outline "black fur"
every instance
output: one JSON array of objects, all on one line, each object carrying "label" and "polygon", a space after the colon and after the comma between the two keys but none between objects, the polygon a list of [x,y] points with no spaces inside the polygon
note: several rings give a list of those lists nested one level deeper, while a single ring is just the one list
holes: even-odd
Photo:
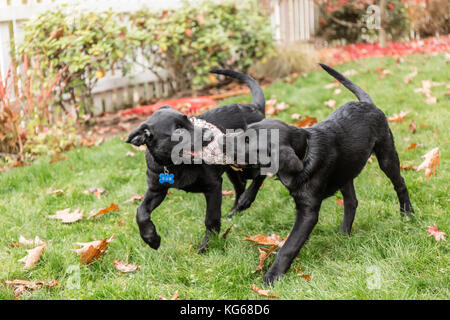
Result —
[{"label": "black fur", "polygon": [[[235,188],[236,200],[230,213],[247,209],[254,200],[259,189],[263,182],[265,177],[258,174],[260,170],[246,169],[241,172],[235,171],[230,166],[197,164],[188,164],[174,165],[171,159],[171,151],[177,143],[170,140],[175,130],[183,129],[193,133],[193,125],[187,116],[166,105],[159,109],[128,136],[127,142],[136,145],[146,145],[147,179],[148,189],[141,204],[137,210],[137,221],[142,239],[153,249],[157,249],[160,245],[160,238],[150,217],[152,212],[164,199],[169,188],[176,188],[189,192],[204,193],[207,202],[205,223],[206,227],[206,233],[198,252],[205,251],[211,233],[219,232],[221,224],[222,176],[225,171]],[[245,82],[250,88],[254,99],[253,103],[248,105],[232,104],[224,106],[208,111],[197,117],[213,124],[224,132],[228,129],[244,129],[248,124],[264,120],[265,103],[264,96],[260,87],[254,79],[245,74],[229,70],[221,70],[215,69],[210,72],[227,75]],[[164,172],[164,166],[174,177],[174,184],[170,185],[168,183],[160,184],[159,175]],[[253,179],[251,186],[245,191],[247,179]]]},{"label": "black fur", "polygon": [[[277,174],[283,185],[287,187],[296,204],[296,219],[292,231],[277,256],[274,263],[264,276],[263,281],[269,284],[283,275],[289,268],[293,260],[298,254],[317,222],[322,201],[340,190],[344,198],[344,218],[339,229],[349,235],[358,203],[355,192],[353,181],[363,169],[372,152],[377,156],[380,167],[392,182],[397,193],[402,215],[409,215],[413,212],[407,188],[400,173],[399,160],[394,144],[394,140],[384,113],[374,105],[368,94],[344,76],[331,68],[322,64],[323,68],[357,96],[360,101],[346,103],[331,114],[323,121],[310,128],[304,129],[289,125],[277,120],[265,120],[249,125],[247,130],[279,129],[279,170]],[[258,146],[254,144],[249,146],[249,152],[258,152]]]}]

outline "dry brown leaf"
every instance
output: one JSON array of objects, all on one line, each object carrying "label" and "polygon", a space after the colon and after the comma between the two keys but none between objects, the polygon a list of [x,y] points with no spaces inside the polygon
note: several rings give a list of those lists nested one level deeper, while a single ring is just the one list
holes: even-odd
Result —
[{"label": "dry brown leaf", "polygon": [[258,295],[263,296],[269,298],[279,299],[278,298],[277,296],[269,295],[269,290],[264,290],[258,287],[253,285],[249,288],[258,294]]},{"label": "dry brown leaf", "polygon": [[341,94],[342,90],[340,88],[336,88],[338,89],[335,89],[333,93],[335,94],[333,95],[337,95]]},{"label": "dry brown leaf", "polygon": [[276,245],[274,245],[269,248],[269,249],[258,247],[258,251],[260,252],[259,261],[259,263],[255,270],[255,272],[259,270],[261,270],[262,271],[264,263],[267,258],[278,246]]},{"label": "dry brown leaf", "polygon": [[101,257],[105,253],[110,242],[114,239],[114,234],[108,239],[106,238],[102,240],[97,240],[90,242],[86,243],[78,242],[74,244],[82,246],[82,248],[78,249],[71,249],[80,255],[80,262],[84,264],[88,264]]},{"label": "dry brown leaf", "polygon": [[406,120],[405,118],[406,116],[407,115],[413,111],[414,110],[410,110],[403,112],[403,111],[398,114],[394,114],[393,116],[389,117],[387,117],[387,120],[390,122],[402,122]]},{"label": "dry brown leaf", "polygon": [[325,100],[324,105],[330,107],[332,109],[334,109],[336,106],[336,101],[332,99],[326,101]]},{"label": "dry brown leaf", "polygon": [[417,129],[417,125],[415,121],[413,120],[412,120],[409,126],[409,128],[412,134],[415,134]]},{"label": "dry brown leaf", "polygon": [[273,234],[270,236],[266,236],[262,234],[258,234],[252,237],[247,237],[243,240],[255,242],[260,245],[266,245],[282,247],[286,239],[284,240],[278,235],[277,234]]},{"label": "dry brown leaf", "polygon": [[57,190],[52,190],[48,192],[46,193],[48,194],[61,195],[65,192],[64,191],[63,189],[55,189]]},{"label": "dry brown leaf", "polygon": [[330,89],[340,86],[340,83],[337,81],[330,83],[324,86],[325,89]]},{"label": "dry brown leaf", "polygon": [[72,223],[80,220],[84,218],[83,217],[84,210],[80,210],[80,208],[74,209],[76,210],[71,213],[69,208],[66,209],[57,211],[55,215],[49,216],[48,217],[48,218],[53,219],[58,219],[62,221],[60,222],[67,223]]},{"label": "dry brown leaf", "polygon": [[32,239],[26,239],[24,236],[20,235],[19,238],[18,243],[11,243],[10,245],[11,247],[28,246],[28,245],[35,246],[40,246],[45,244],[45,242],[40,239],[39,236],[36,236],[34,240]]},{"label": "dry brown leaf", "polygon": [[[180,300],[180,298],[178,292],[179,291],[175,291],[175,292],[171,299],[169,300]],[[159,296],[159,300],[168,300],[168,299],[161,295]]]},{"label": "dry brown leaf", "polygon": [[14,293],[16,297],[20,297],[24,291],[29,290],[38,290],[44,287],[54,287],[58,285],[58,284],[57,280],[53,280],[47,283],[40,281],[15,280],[10,281],[9,280],[5,281],[6,285],[11,287],[14,289]]},{"label": "dry brown leaf", "polygon": [[410,165],[400,165],[400,169],[405,170],[417,170],[417,167]]},{"label": "dry brown leaf", "polygon": [[295,120],[299,120],[303,117],[299,114],[295,113],[291,115],[291,119]]},{"label": "dry brown leaf", "polygon": [[228,227],[222,236],[223,239],[227,239],[226,238],[231,229],[233,225],[229,226],[231,227]]},{"label": "dry brown leaf", "polygon": [[99,200],[101,197],[101,195],[105,193],[105,189],[101,188],[90,188],[83,191],[83,194],[89,195],[90,193],[94,194]]},{"label": "dry brown leaf", "polygon": [[411,143],[408,147],[407,149],[409,150],[413,149],[417,147],[417,144],[415,143]]},{"label": "dry brown leaf", "polygon": [[228,197],[234,194],[234,191],[232,190],[222,190],[222,196]]},{"label": "dry brown leaf", "polygon": [[311,281],[311,277],[310,276],[303,273],[300,267],[295,267],[295,268],[297,271],[299,275],[300,276],[307,280],[307,281]]},{"label": "dry brown leaf", "polygon": [[129,273],[133,272],[137,270],[140,270],[140,266],[136,266],[132,264],[129,264],[119,259],[120,260],[117,260],[112,263],[115,267],[115,269],[119,270],[122,273]]},{"label": "dry brown leaf", "polygon": [[67,160],[67,157],[65,156],[60,156],[58,155],[52,158],[51,159],[49,163],[52,164],[56,162],[63,161]]},{"label": "dry brown leaf", "polygon": [[416,170],[418,171],[426,169],[425,170],[425,176],[428,180],[432,174],[436,176],[436,167],[440,165],[439,161],[440,159],[439,153],[439,149],[438,147],[433,149],[428,152],[423,156],[426,159],[419,166]]},{"label": "dry brown leaf", "polygon": [[136,153],[134,152],[128,151],[126,154],[126,156],[131,157],[135,157],[136,155]]},{"label": "dry brown leaf", "polygon": [[413,72],[409,74],[404,77],[404,82],[406,83],[410,83],[415,76],[417,76],[418,72],[418,69],[414,66],[410,68],[410,69],[414,71]]},{"label": "dry brown leaf", "polygon": [[302,120],[295,123],[295,126],[302,128],[308,128],[312,126],[316,123],[317,123],[317,119],[314,117],[312,117],[306,116],[306,118]]},{"label": "dry brown leaf", "polygon": [[131,202],[133,202],[141,200],[144,198],[143,195],[135,194],[137,195],[134,195],[129,199],[125,201],[126,203]]},{"label": "dry brown leaf", "polygon": [[42,245],[26,251],[29,254],[23,258],[17,261],[25,263],[24,269],[26,270],[29,269],[35,265],[36,265],[45,249],[47,245],[45,243]]},{"label": "dry brown leaf", "polygon": [[117,204],[113,203],[111,203],[111,204],[109,207],[101,209],[97,211],[98,210],[93,210],[88,218],[96,217],[97,216],[113,211],[117,211],[119,210],[119,206]]}]

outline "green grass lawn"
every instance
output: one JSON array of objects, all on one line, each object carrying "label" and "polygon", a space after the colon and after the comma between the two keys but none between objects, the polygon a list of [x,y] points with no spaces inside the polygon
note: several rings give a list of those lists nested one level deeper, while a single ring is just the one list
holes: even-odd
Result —
[{"label": "green grass lawn", "polygon": [[[261,286],[262,273],[253,272],[258,263],[258,250],[242,239],[247,236],[276,233],[284,237],[289,233],[294,221],[294,205],[286,189],[274,178],[267,179],[251,209],[230,219],[224,217],[234,200],[224,197],[222,231],[233,225],[226,239],[214,238],[206,254],[198,255],[196,249],[204,234],[205,201],[203,195],[174,190],[153,213],[152,217],[162,239],[159,251],[152,250],[141,240],[135,218],[137,203],[125,203],[133,194],[143,194],[146,189],[144,152],[138,152],[135,158],[125,156],[132,148],[116,137],[97,147],[72,150],[66,153],[68,160],[50,164],[48,158],[39,159],[30,166],[0,173],[0,281],[19,279],[42,281],[58,280],[59,287],[39,290],[21,297],[27,299],[157,299],[161,295],[170,298],[177,289],[182,299],[260,299],[249,287],[253,285]],[[283,299],[449,299],[450,293],[449,244],[427,236],[427,225],[437,224],[439,230],[449,233],[449,173],[445,159],[449,159],[449,97],[445,96],[450,68],[443,55],[432,56],[414,55],[397,64],[393,58],[361,60],[338,67],[340,71],[354,69],[359,72],[350,78],[369,92],[378,106],[388,115],[412,109],[405,122],[390,124],[402,164],[419,165],[425,152],[440,146],[441,163],[436,176],[426,180],[423,171],[402,171],[415,209],[415,219],[407,220],[400,217],[398,200],[390,182],[379,169],[376,159],[368,165],[354,183],[359,202],[351,238],[340,234],[338,228],[343,216],[343,207],[334,200],[343,198],[339,193],[323,202],[319,221],[310,238],[293,264],[313,279],[307,283],[292,267],[282,280],[276,283],[270,293]],[[333,89],[323,89],[332,79],[325,71],[317,70],[291,84],[276,82],[265,90],[266,99],[276,96],[277,100],[288,103],[291,107],[277,115],[282,120],[293,124],[290,115],[294,113],[313,116],[322,121],[332,110],[322,103],[332,98],[340,105],[355,98],[343,88],[341,95],[333,95]],[[71,250],[76,242],[86,242],[111,236],[115,236],[105,256],[89,265],[79,265],[79,257]],[[36,267],[26,271],[18,260],[26,255],[26,247],[9,247],[10,243],[16,242],[20,234],[31,239],[37,235],[49,243]],[[47,218],[59,209],[83,207],[86,217],[91,210],[108,206],[112,202],[119,204],[119,211],[69,224]],[[425,104],[423,94],[413,92],[427,79],[446,84],[431,88],[438,101],[434,106]],[[142,266],[140,270],[130,274],[120,274],[111,263],[118,259]],[[369,289],[367,284],[371,269],[375,267],[380,280],[378,289]],[[89,187],[104,187],[108,193],[100,198],[82,193]],[[403,83],[403,77],[410,72],[413,64],[420,71],[410,84]],[[0,285],[0,299],[15,298],[12,290]],[[69,285],[76,274],[69,270],[79,266],[80,282],[79,287]],[[418,123],[416,135],[411,134],[408,127],[412,118]],[[380,80],[377,67],[389,70],[393,73]],[[231,98],[225,102],[250,101],[249,96]],[[65,193],[59,196],[48,194],[51,189],[64,189]],[[422,145],[408,152],[407,146],[413,142]],[[263,267],[265,272],[273,261],[271,256]],[[225,178],[224,189],[232,189],[230,182]],[[116,223],[120,220],[126,221],[121,227]]]}]

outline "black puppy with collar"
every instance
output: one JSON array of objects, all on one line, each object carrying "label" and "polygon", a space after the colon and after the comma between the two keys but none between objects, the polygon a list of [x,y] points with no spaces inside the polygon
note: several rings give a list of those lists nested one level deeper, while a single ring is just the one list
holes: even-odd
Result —
[{"label": "black puppy with collar", "polygon": [[[265,176],[259,175],[259,170],[251,169],[245,169],[239,172],[227,165],[193,164],[182,164],[174,165],[171,158],[172,150],[178,143],[172,140],[172,136],[181,130],[186,130],[194,136],[194,126],[191,120],[185,115],[173,109],[169,106],[164,106],[159,109],[128,136],[127,142],[137,146],[146,144],[147,179],[148,189],[141,204],[137,210],[137,221],[142,239],[153,249],[159,249],[161,239],[151,219],[151,212],[161,204],[165,197],[169,188],[175,188],[190,192],[203,193],[206,199],[206,216],[205,220],[206,230],[203,241],[200,246],[199,253],[206,251],[210,233],[221,231],[222,174],[226,172],[235,189],[236,199],[230,213],[247,209],[254,200],[258,191],[264,180]],[[265,118],[265,98],[262,90],[256,81],[248,75],[230,70],[213,69],[209,72],[230,76],[243,82],[251,89],[253,103],[247,105],[235,104],[226,105],[206,112],[196,117],[205,121],[215,126],[223,132],[227,129],[242,129],[248,124],[260,121]],[[160,175],[163,171],[174,175],[173,184],[160,182]],[[249,188],[245,190],[247,179],[254,179]],[[202,145],[205,146],[209,143],[202,139]]]},{"label": "black puppy with collar", "polygon": [[[290,235],[277,255],[275,261],[263,278],[264,283],[270,284],[286,272],[309,236],[317,222],[322,201],[340,190],[344,199],[344,217],[340,229],[345,233],[350,234],[351,229],[358,203],[355,192],[353,181],[362,170],[371,154],[375,153],[381,169],[392,182],[399,200],[401,214],[410,216],[413,212],[407,188],[400,172],[399,159],[395,148],[393,136],[384,113],[376,107],[368,94],[355,84],[338,72],[328,66],[321,64],[319,65],[357,96],[360,102],[349,102],[338,108],[323,121],[310,128],[304,129],[289,125],[277,120],[265,120],[248,126],[244,134],[248,134],[249,130],[264,130],[277,129],[279,136],[279,168],[277,175],[280,180],[288,189],[295,202],[296,208],[296,220]],[[255,154],[262,148],[258,143],[250,141],[246,147],[247,152]],[[269,143],[265,148],[271,148]]]}]

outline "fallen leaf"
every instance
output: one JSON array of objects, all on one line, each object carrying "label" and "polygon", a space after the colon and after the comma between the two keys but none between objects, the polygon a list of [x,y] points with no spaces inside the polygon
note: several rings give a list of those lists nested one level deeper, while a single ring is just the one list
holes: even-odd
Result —
[{"label": "fallen leaf", "polygon": [[128,151],[126,154],[126,156],[131,157],[135,157],[136,155],[136,153],[134,152]]},{"label": "fallen leaf", "polygon": [[410,165],[400,165],[400,169],[405,170],[417,170],[417,167]]},{"label": "fallen leaf", "polygon": [[208,75],[209,81],[212,85],[213,84],[217,83],[217,79],[216,76],[212,75],[214,74],[209,73]]},{"label": "fallen leaf", "polygon": [[393,116],[389,117],[387,117],[387,120],[390,122],[402,122],[406,120],[405,118],[406,116],[407,115],[413,111],[414,110],[410,110],[403,112],[403,111],[398,114],[394,114]]},{"label": "fallen leaf", "polygon": [[[179,291],[175,291],[175,292],[171,299],[169,300],[180,300],[180,298],[178,292]],[[159,296],[159,300],[168,300],[168,299],[161,295]]]},{"label": "fallen leaf", "polygon": [[260,234],[258,234],[252,237],[247,237],[243,240],[255,242],[258,244],[263,245],[268,245],[272,246],[275,245],[279,247],[282,247],[286,239],[284,241],[279,235],[275,234],[270,235],[272,236],[267,236]]},{"label": "fallen leaf", "polygon": [[48,192],[46,193],[48,194],[61,195],[65,192],[64,191],[63,189],[55,189],[57,190],[52,190]]},{"label": "fallen leaf", "polygon": [[404,82],[406,83],[410,83],[415,76],[417,76],[418,72],[418,69],[414,66],[410,68],[412,69],[410,70],[414,70],[413,72],[409,74],[404,77]]},{"label": "fallen leaf", "polygon": [[98,199],[100,199],[102,194],[105,193],[105,189],[101,188],[90,188],[83,191],[83,194],[89,195],[91,193],[95,195]]},{"label": "fallen leaf", "polygon": [[331,99],[329,100],[324,102],[324,106],[325,105],[331,108],[332,109],[334,109],[336,106],[336,101]]},{"label": "fallen leaf", "polygon": [[295,123],[295,126],[302,128],[308,128],[312,126],[316,123],[317,123],[317,119],[314,117],[312,117],[306,116],[306,118],[302,120]]},{"label": "fallen leaf", "polygon": [[75,209],[71,214],[70,210],[72,209],[69,208],[57,211],[56,210],[56,214],[48,217],[48,218],[53,219],[58,219],[62,221],[60,222],[67,223],[72,223],[80,220],[84,218],[83,217],[84,210],[80,210],[80,208]]},{"label": "fallen leaf", "polygon": [[36,265],[46,247],[46,243],[44,243],[44,244],[35,248],[28,250],[27,251],[28,255],[18,261],[21,262],[25,263],[24,269],[26,270],[29,269],[35,265]]},{"label": "fallen leaf", "polygon": [[98,210],[93,210],[88,218],[96,217],[97,216],[107,213],[111,211],[117,211],[119,210],[119,206],[117,204],[113,203],[111,203],[111,205],[109,207],[101,209],[97,211]]},{"label": "fallen leaf", "polygon": [[19,279],[10,281],[9,280],[5,281],[6,286],[10,286],[14,289],[14,293],[16,297],[20,297],[24,291],[29,290],[38,290],[44,287],[54,287],[58,285],[58,284],[57,280],[53,280],[49,282],[46,283],[42,281],[36,281],[18,280]]},{"label": "fallen leaf", "polygon": [[305,275],[302,271],[300,267],[295,267],[295,268],[297,271],[299,275],[300,276],[301,276],[308,281],[311,281],[311,277],[309,275]]},{"label": "fallen leaf", "polygon": [[340,88],[336,88],[338,89],[335,89],[333,93],[335,94],[333,95],[337,95],[341,94],[342,90]]},{"label": "fallen leaf", "polygon": [[222,236],[223,239],[227,239],[226,238],[231,229],[233,225],[229,226],[231,227],[228,227]]},{"label": "fallen leaf", "polygon": [[331,83],[330,83],[324,86],[325,89],[330,89],[340,86],[340,83],[336,81]]},{"label": "fallen leaf", "polygon": [[143,199],[144,198],[143,195],[137,194],[135,195],[134,195],[129,199],[124,202],[126,203],[131,202],[135,202]]},{"label": "fallen leaf", "polygon": [[122,219],[118,221],[117,224],[119,226],[120,226],[124,225],[125,221],[125,220]]},{"label": "fallen leaf", "polygon": [[347,70],[342,73],[344,76],[349,77],[347,76],[352,76],[358,74],[358,72],[356,70],[352,69],[348,70]]},{"label": "fallen leaf", "polygon": [[133,272],[137,270],[140,270],[140,266],[136,266],[132,264],[129,264],[119,259],[120,260],[117,260],[112,263],[115,267],[115,269],[119,270],[122,273],[129,273]]},{"label": "fallen leaf", "polygon": [[108,239],[106,238],[102,240],[97,240],[90,242],[86,243],[78,242],[74,244],[82,246],[82,248],[78,249],[71,249],[80,255],[80,262],[84,264],[88,264],[97,259],[101,257],[105,253],[110,242],[114,239],[114,234]]},{"label": "fallen leaf", "polygon": [[262,271],[264,263],[267,258],[278,246],[276,245],[272,245],[269,249],[258,247],[258,251],[260,252],[259,261],[259,263],[255,270],[255,272],[259,270],[261,270]]},{"label": "fallen leaf", "polygon": [[40,246],[45,244],[45,242],[40,239],[39,236],[36,236],[34,240],[32,239],[26,239],[24,236],[20,235],[19,238],[18,243],[11,243],[10,245],[11,247],[28,246],[28,245],[35,246]]},{"label": "fallen leaf", "polygon": [[235,192],[232,190],[222,190],[222,195],[227,197],[233,194]]},{"label": "fallen leaf", "polygon": [[63,156],[60,156],[58,155],[52,158],[51,159],[49,162],[51,164],[55,163],[56,162],[63,161],[67,160],[67,157]]},{"label": "fallen leaf", "polygon": [[417,129],[417,125],[415,121],[413,120],[412,120],[409,126],[409,128],[412,134],[415,134]]},{"label": "fallen leaf", "polygon": [[298,120],[299,120],[303,117],[299,114],[295,113],[291,115],[291,119]]},{"label": "fallen leaf", "polygon": [[438,147],[433,149],[428,152],[423,156],[422,157],[426,159],[419,166],[416,170],[418,171],[426,169],[425,170],[425,176],[428,180],[431,175],[431,174],[436,175],[436,167],[440,165],[439,161],[440,159],[439,153],[439,149]]},{"label": "fallen leaf", "polygon": [[407,149],[409,150],[413,149],[417,147],[417,144],[415,143],[411,143],[408,147]]},{"label": "fallen leaf", "polygon": [[436,242],[438,242],[441,240],[442,240],[446,241],[445,237],[445,233],[443,231],[439,231],[437,230],[437,226],[436,224],[433,226],[426,226],[428,227],[429,237],[432,236],[435,238]]},{"label": "fallen leaf", "polygon": [[337,203],[341,205],[344,205],[344,201],[342,200],[336,200]]},{"label": "fallen leaf", "polygon": [[277,296],[269,295],[269,290],[264,290],[258,287],[253,285],[249,288],[258,294],[258,295],[270,298],[278,299],[278,297]]},{"label": "fallen leaf", "polygon": [[434,96],[430,96],[426,98],[425,101],[426,104],[436,104],[437,102],[437,98]]}]

